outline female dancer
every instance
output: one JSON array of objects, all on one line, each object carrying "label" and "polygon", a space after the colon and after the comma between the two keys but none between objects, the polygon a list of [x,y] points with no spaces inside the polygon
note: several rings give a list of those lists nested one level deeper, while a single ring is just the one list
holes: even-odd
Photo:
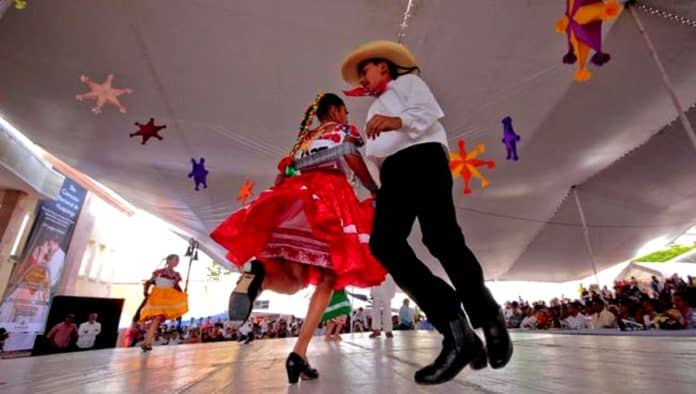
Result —
[{"label": "female dancer", "polygon": [[161,323],[167,320],[173,320],[185,314],[188,310],[188,301],[187,294],[183,292],[179,285],[182,277],[173,269],[179,264],[179,256],[174,253],[166,257],[166,267],[154,271],[150,280],[145,283],[146,288],[145,293],[147,293],[147,287],[154,284],[154,286],[145,303],[140,311],[139,317],[141,322],[149,321],[150,325],[148,329],[143,343],[141,347],[144,352],[152,350],[152,345],[155,334]]},{"label": "female dancer", "polygon": [[[252,309],[253,301],[263,289],[271,289],[277,292],[292,294],[310,284],[316,286],[302,327],[292,353],[287,358],[286,367],[290,384],[300,379],[316,379],[319,373],[308,364],[306,352],[308,345],[334,290],[344,288],[348,285],[367,287],[382,283],[386,271],[369,252],[369,238],[372,222],[372,200],[360,203],[346,177],[351,169],[367,189],[373,192],[377,189],[356,148],[364,143],[355,127],[348,124],[346,107],[342,100],[334,94],[319,94],[306,111],[297,140],[288,157],[281,160],[276,185],[265,191],[253,202],[233,214],[211,233],[212,238],[228,250],[228,258],[240,267],[252,258],[257,257],[246,268],[230,298],[230,320],[246,320]],[[310,128],[315,115],[321,123],[317,128]]]}]

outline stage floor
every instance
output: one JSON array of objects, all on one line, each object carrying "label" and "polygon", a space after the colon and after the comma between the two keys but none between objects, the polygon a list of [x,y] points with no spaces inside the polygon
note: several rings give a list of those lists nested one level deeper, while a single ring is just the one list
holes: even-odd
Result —
[{"label": "stage floor", "polygon": [[321,372],[319,380],[288,386],[283,364],[292,344],[292,339],[256,341],[246,346],[233,342],[158,347],[146,355],[138,348],[103,350],[0,361],[0,392],[9,393],[280,393],[525,393],[692,393],[696,392],[696,337],[662,337],[562,335],[539,333],[514,333],[515,353],[510,364],[503,370],[464,371],[453,381],[443,385],[426,387],[415,385],[412,376],[416,369],[432,360],[439,349],[439,337],[431,332],[395,332],[395,339],[369,339],[366,334],[344,335],[344,342],[327,344],[318,336],[310,348],[310,361]]}]

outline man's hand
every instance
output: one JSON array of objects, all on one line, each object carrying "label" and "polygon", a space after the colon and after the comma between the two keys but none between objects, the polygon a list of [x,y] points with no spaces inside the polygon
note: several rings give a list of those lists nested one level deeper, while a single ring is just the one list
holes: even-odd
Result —
[{"label": "man's hand", "polygon": [[372,207],[373,209],[376,208],[377,202],[377,193],[373,192],[371,193]]},{"label": "man's hand", "polygon": [[403,127],[402,121],[400,117],[393,117],[376,114],[368,121],[366,127],[366,131],[368,138],[374,139],[380,135],[380,133],[390,131],[397,130]]}]

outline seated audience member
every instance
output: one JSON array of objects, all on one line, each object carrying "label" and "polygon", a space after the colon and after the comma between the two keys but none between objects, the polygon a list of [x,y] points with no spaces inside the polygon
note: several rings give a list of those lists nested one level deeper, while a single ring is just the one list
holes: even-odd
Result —
[{"label": "seated audience member", "polygon": [[533,309],[528,306],[523,309],[524,312],[523,312],[525,316],[520,325],[521,330],[522,329],[535,329],[536,327],[536,317],[535,317]]},{"label": "seated audience member", "polygon": [[511,304],[510,314],[507,321],[508,328],[520,328],[522,321],[525,317],[522,313],[518,302],[514,300]]},{"label": "seated audience member", "polygon": [[618,328],[616,317],[614,314],[607,309],[605,303],[601,299],[597,299],[591,304],[593,313],[590,317],[590,328],[598,329],[603,328]]},{"label": "seated audience member", "polygon": [[573,302],[568,305],[568,317],[564,321],[563,326],[570,329],[576,330],[585,329],[588,327],[587,322],[587,317],[579,312],[581,306],[579,302]]},{"label": "seated audience member", "polygon": [[687,301],[687,294],[683,291],[677,291],[672,297],[672,301],[675,309],[676,309],[680,312],[682,319],[680,323],[682,324],[683,328],[692,329],[696,328],[696,313],[694,313],[694,308],[690,307],[689,303]]}]

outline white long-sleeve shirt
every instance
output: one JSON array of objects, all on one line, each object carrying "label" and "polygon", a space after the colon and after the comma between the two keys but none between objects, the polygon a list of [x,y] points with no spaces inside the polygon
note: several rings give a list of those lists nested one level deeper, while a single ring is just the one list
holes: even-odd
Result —
[{"label": "white long-sleeve shirt", "polygon": [[386,91],[373,101],[368,111],[367,121],[377,114],[400,117],[403,125],[401,129],[382,133],[376,139],[366,139],[365,153],[368,160],[372,162],[379,168],[386,158],[404,149],[417,144],[436,142],[448,147],[446,131],[439,120],[444,117],[444,113],[426,83],[418,76],[414,74],[406,74],[389,83]]},{"label": "white long-sleeve shirt", "polygon": [[576,330],[585,329],[588,327],[588,321],[587,317],[580,313],[575,316],[568,316],[565,320],[565,324],[568,328]]},{"label": "white long-sleeve shirt", "polygon": [[92,348],[95,344],[96,338],[101,332],[101,324],[98,322],[91,323],[88,321],[81,324],[78,329],[78,335],[77,346],[82,349]]}]

